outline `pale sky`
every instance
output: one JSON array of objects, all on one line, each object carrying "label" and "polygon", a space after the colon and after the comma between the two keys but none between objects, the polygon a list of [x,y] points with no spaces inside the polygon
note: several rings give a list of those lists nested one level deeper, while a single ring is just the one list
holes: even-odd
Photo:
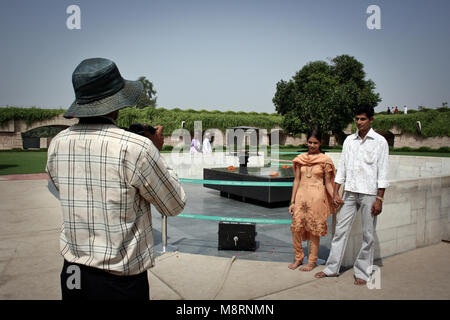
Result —
[{"label": "pale sky", "polygon": [[[269,112],[276,112],[272,100],[278,80],[288,80],[308,62],[348,54],[362,62],[368,78],[373,80],[382,100],[376,111],[383,111],[388,106],[407,106],[414,110],[420,105],[432,108],[438,107],[445,101],[450,101],[450,36],[450,0],[393,0],[389,1],[341,0],[251,0],[132,0],[128,1],[102,0],[42,0],[36,1],[2,0],[0,4],[0,71],[0,106],[11,105],[26,107],[67,108],[74,99],[71,78],[74,68],[85,58],[104,57],[115,61],[123,77],[132,81],[144,75],[152,82],[157,91],[158,107],[169,108]],[[368,5],[377,4],[381,10],[381,30],[369,30],[366,25]],[[67,7],[74,4],[81,9],[81,30],[69,30],[66,25]]]}]

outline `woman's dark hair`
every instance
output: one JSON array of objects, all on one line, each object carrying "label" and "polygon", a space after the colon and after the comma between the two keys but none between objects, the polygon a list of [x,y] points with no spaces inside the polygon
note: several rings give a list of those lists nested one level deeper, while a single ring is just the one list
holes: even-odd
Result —
[{"label": "woman's dark hair", "polygon": [[[310,129],[307,133],[307,141],[308,141],[310,137],[315,137],[321,144],[322,142],[323,134],[321,130],[319,128],[315,127],[316,128]],[[324,153],[320,145],[319,150],[322,153]]]},{"label": "woman's dark hair", "polygon": [[317,140],[322,141],[322,131],[318,128],[312,128],[314,129],[310,129],[307,133],[307,139],[308,141],[310,137],[315,137]]},{"label": "woman's dark hair", "polygon": [[374,109],[372,106],[364,104],[357,107],[355,111],[354,116],[360,115],[365,113],[366,115],[369,119],[373,117],[374,115]]}]

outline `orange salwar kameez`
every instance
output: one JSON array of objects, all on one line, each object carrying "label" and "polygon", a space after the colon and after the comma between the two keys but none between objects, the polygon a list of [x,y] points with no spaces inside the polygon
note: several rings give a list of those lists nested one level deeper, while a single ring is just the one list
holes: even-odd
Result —
[{"label": "orange salwar kameez", "polygon": [[300,170],[301,174],[295,197],[294,213],[292,217],[291,229],[293,237],[293,244],[296,261],[302,261],[304,257],[302,245],[302,241],[309,240],[310,245],[309,252],[308,263],[316,263],[318,256],[320,237],[328,234],[327,219],[330,213],[334,213],[335,210],[332,204],[332,199],[326,190],[325,183],[324,174],[330,175],[330,180],[334,189],[335,168],[331,159],[323,153],[315,154],[304,153],[296,157],[293,161],[293,166],[294,170]]}]

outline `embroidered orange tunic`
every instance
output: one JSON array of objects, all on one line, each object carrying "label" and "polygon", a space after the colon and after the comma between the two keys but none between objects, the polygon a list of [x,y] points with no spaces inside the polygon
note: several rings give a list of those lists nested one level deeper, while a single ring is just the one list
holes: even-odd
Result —
[{"label": "embroidered orange tunic", "polygon": [[309,233],[316,236],[325,236],[328,232],[327,223],[327,219],[330,213],[336,213],[332,202],[332,198],[327,192],[324,183],[324,174],[329,174],[334,189],[335,168],[331,159],[327,156],[321,153],[312,155],[305,153],[296,157],[293,161],[294,170],[300,170],[301,174],[299,183],[295,197],[295,207],[292,219],[291,230],[294,232],[300,232],[303,239],[307,239]]}]

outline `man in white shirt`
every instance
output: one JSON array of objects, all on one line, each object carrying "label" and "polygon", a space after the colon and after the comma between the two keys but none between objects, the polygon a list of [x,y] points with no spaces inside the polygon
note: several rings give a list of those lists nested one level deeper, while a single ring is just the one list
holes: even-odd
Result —
[{"label": "man in white shirt", "polygon": [[[361,249],[354,264],[355,285],[365,285],[369,279],[372,271],[375,240],[374,235],[377,217],[381,213],[384,193],[389,184],[388,180],[389,164],[389,149],[388,144],[384,137],[376,133],[371,127],[373,121],[374,109],[369,106],[361,106],[355,113],[355,119],[358,131],[354,134],[348,136],[344,142],[336,177],[333,202],[335,206],[343,205],[337,216],[336,230],[333,238],[329,257],[324,270],[316,274],[315,278],[321,278],[329,276],[338,276],[350,231],[357,211],[361,208],[363,231],[363,241]],[[338,193],[340,186],[345,183],[343,200]]]},{"label": "man in white shirt", "polygon": [[204,154],[211,153],[212,151],[212,149],[210,141],[210,135],[207,133],[205,136],[204,141],[203,139],[202,151]]}]

